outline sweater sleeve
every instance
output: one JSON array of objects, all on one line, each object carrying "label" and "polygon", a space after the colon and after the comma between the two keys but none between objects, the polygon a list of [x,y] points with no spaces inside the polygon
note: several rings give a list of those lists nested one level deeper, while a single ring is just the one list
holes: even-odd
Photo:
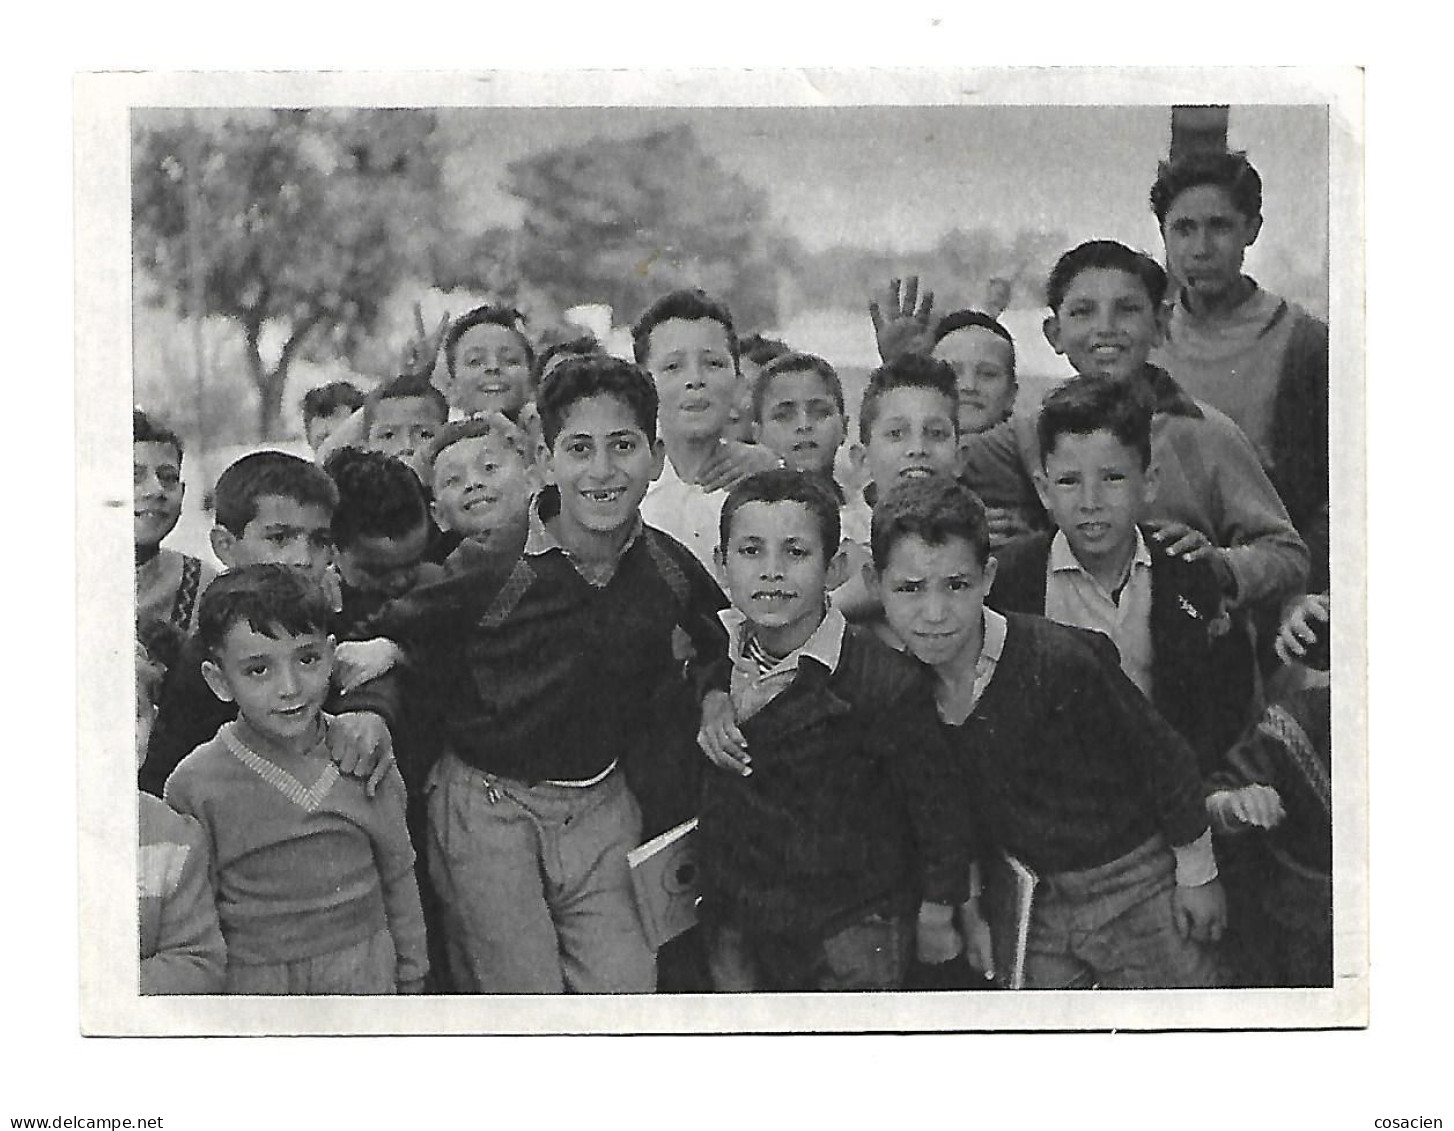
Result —
[{"label": "sweater sleeve", "polygon": [[[1315,575],[1326,579],[1329,548],[1326,513],[1329,496],[1329,383],[1328,328],[1323,322],[1302,313],[1287,344],[1274,407],[1271,442],[1275,469],[1275,483],[1293,522],[1312,550]],[[1315,581],[1312,589],[1317,592],[1324,586]]]},{"label": "sweater sleeve", "polygon": [[1045,523],[1024,448],[1029,438],[1021,435],[1016,430],[1033,429],[1033,421],[1024,417],[1013,417],[982,432],[961,438],[961,480],[975,492],[987,506],[1010,509],[1021,513],[1032,527],[1043,527]]},{"label": "sweater sleeve", "polygon": [[957,770],[947,736],[938,721],[932,687],[927,679],[919,679],[900,696],[892,709],[881,713],[869,740],[873,748],[882,750],[890,778],[906,804],[918,848],[922,899],[941,904],[962,904],[970,892],[970,866],[974,846],[971,810],[963,777]]},{"label": "sweater sleeve", "polygon": [[1224,417],[1209,415],[1202,434],[1211,441],[1202,458],[1212,477],[1217,529],[1211,532],[1218,545],[1227,548],[1227,561],[1237,585],[1236,605],[1278,601],[1303,591],[1309,572],[1309,552],[1265,472],[1253,446],[1239,428]]},{"label": "sweater sleeve", "polygon": [[227,953],[220,927],[211,880],[205,832],[196,821],[188,818],[186,843],[158,846],[179,851],[182,862],[175,888],[160,895],[160,923],[156,953],[141,959],[140,980],[142,995],[220,993],[224,980]]},{"label": "sweater sleeve", "polygon": [[1172,847],[1188,845],[1202,835],[1209,827],[1204,801],[1205,796],[1195,753],[1185,740],[1166,722],[1120,668],[1114,644],[1101,634],[1078,630],[1077,634],[1088,646],[1077,687],[1072,691],[1085,742],[1129,760],[1136,781],[1143,784],[1158,827]]},{"label": "sweater sleeve", "polygon": [[370,833],[376,865],[380,874],[387,924],[395,947],[397,964],[396,979],[401,983],[423,978],[429,969],[425,937],[425,928],[415,870],[415,855],[405,822],[405,789],[397,768],[391,767],[370,805]]}]

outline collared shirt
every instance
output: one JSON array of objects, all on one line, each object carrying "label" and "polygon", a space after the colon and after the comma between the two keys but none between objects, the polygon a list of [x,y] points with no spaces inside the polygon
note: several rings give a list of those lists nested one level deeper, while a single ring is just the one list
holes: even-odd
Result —
[{"label": "collared shirt", "polygon": [[1058,530],[1052,541],[1047,562],[1045,616],[1059,623],[1101,632],[1117,646],[1122,670],[1149,699],[1153,692],[1153,654],[1150,623],[1152,558],[1141,532],[1137,528],[1135,549],[1119,594],[1110,592],[1081,565],[1063,532]]},{"label": "collared shirt", "polygon": [[705,491],[700,485],[682,480],[667,457],[660,476],[650,484],[640,507],[641,518],[647,523],[668,534],[687,547],[710,572],[714,572],[713,552],[719,540],[720,513],[728,492],[724,490]]},{"label": "collared shirt", "polygon": [[643,523],[639,512],[633,519],[630,533],[612,560],[600,562],[587,561],[572,552],[550,531],[540,510],[543,504],[553,517],[558,512],[559,504],[558,498],[552,499],[543,491],[528,505],[529,525],[523,552],[525,556],[538,556],[554,551],[560,551],[583,578],[597,588],[602,588],[611,581],[621,560],[642,534]]},{"label": "collared shirt", "polygon": [[952,725],[960,725],[969,717],[982,697],[996,670],[1002,654],[1007,634],[1007,620],[1003,615],[985,606],[983,610],[983,633],[981,650],[976,662],[970,696],[967,703],[947,704],[941,698],[938,704],[941,720]]},{"label": "collared shirt", "polygon": [[739,721],[754,715],[792,684],[802,658],[806,656],[820,663],[831,672],[836,672],[840,660],[847,621],[839,610],[829,607],[823,619],[808,640],[766,672],[762,671],[757,660],[748,654],[749,625],[745,616],[733,607],[723,610],[717,615],[729,633],[729,652],[733,665],[729,693]]}]

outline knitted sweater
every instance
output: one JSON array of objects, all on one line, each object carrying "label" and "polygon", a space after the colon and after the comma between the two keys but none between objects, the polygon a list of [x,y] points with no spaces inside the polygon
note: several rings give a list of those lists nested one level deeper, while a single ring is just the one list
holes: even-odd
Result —
[{"label": "knitted sweater", "polygon": [[1009,613],[1005,645],[994,675],[968,719],[950,730],[986,837],[1044,875],[1099,866],[1124,855],[1160,831],[1172,847],[1190,844],[1208,829],[1202,784],[1191,747],[1158,714],[1120,669],[1113,644],[1100,633],[1059,625],[1039,617]]},{"label": "knitted sweater", "polygon": [[970,846],[967,796],[936,719],[932,685],[915,662],[885,646],[866,630],[848,626],[836,670],[805,656],[792,683],[740,726],[752,755],[752,774],[745,778],[718,768],[706,774],[698,833],[704,897],[709,912],[748,929],[819,938],[873,910],[908,911],[920,897],[942,903],[961,903],[968,895]]},{"label": "knitted sweater", "polygon": [[177,813],[152,795],[138,793],[138,897],[141,994],[203,994],[221,991],[227,956],[210,882],[207,838],[198,822]]},{"label": "knitted sweater", "polygon": [[213,880],[229,964],[277,964],[333,953],[366,940],[386,926],[396,948],[398,982],[420,979],[427,972],[424,927],[414,869],[414,854],[404,822],[404,785],[392,767],[373,798],[366,796],[364,782],[340,775],[330,756],[328,736],[312,752],[287,761],[293,772],[251,750],[244,722],[227,723],[214,739],[186,757],[166,783],[165,801],[203,824],[212,850]]},{"label": "knitted sweater", "polygon": [[[1238,427],[1221,412],[1188,396],[1165,372],[1148,365],[1141,376],[1155,405],[1152,427],[1152,459],[1159,469],[1158,492],[1145,517],[1148,522],[1177,521],[1202,531],[1215,545],[1229,549],[1227,560],[1236,584],[1236,603],[1273,605],[1304,590],[1309,571],[1309,552],[1262,467],[1256,451]],[[1031,525],[1046,525],[1031,475],[1042,467],[1034,414],[1018,414],[1009,421],[963,441],[962,479],[985,499],[995,498],[1031,517]]]}]

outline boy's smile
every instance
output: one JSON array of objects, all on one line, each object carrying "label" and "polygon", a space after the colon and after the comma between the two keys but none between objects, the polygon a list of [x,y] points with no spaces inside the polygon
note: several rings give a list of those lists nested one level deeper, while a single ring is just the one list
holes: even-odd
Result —
[{"label": "boy's smile", "polygon": [[1010,416],[1017,390],[1013,369],[1012,346],[994,332],[979,326],[970,326],[949,333],[934,346],[932,357],[949,363],[956,373],[959,397],[959,427],[962,436],[983,431]]},{"label": "boy's smile", "polygon": [[496,410],[513,420],[529,396],[531,377],[529,359],[519,334],[509,327],[492,323],[480,323],[468,329],[456,342],[454,368],[447,392],[450,403],[469,416]]},{"label": "boy's smile", "polygon": [[434,514],[441,527],[468,537],[497,530],[525,518],[531,489],[528,469],[521,454],[506,441],[487,436],[469,436],[454,443],[439,453],[434,466]]},{"label": "boy's smile", "polygon": [[950,400],[936,390],[917,386],[901,386],[882,393],[864,454],[870,477],[879,491],[886,491],[897,481],[931,476],[935,474],[954,474],[957,462],[957,431]]},{"label": "boy's smile", "polygon": [[180,457],[171,443],[146,441],[133,443],[134,497],[134,541],[136,546],[146,548],[156,547],[176,525],[180,517],[184,490],[180,475]]},{"label": "boy's smile", "polygon": [[1125,379],[1141,371],[1152,348],[1159,342],[1161,334],[1158,314],[1143,283],[1135,276],[1119,269],[1090,267],[1078,273],[1069,284],[1059,308],[1045,321],[1044,333],[1054,350],[1067,358],[1078,374]]},{"label": "boy's smile", "polygon": [[626,534],[650,483],[662,473],[662,448],[650,442],[628,403],[615,396],[601,394],[580,399],[568,409],[547,461],[550,478],[559,490],[561,502],[558,538],[573,549],[582,549],[578,542],[614,541]]},{"label": "boy's smile", "polygon": [[1069,543],[1081,565],[1102,581],[1118,582],[1135,550],[1136,526],[1155,494],[1155,474],[1143,468],[1139,453],[1122,442],[1107,428],[1084,434],[1065,433],[1056,438],[1053,449],[1045,453],[1044,471],[1035,477],[1042,502]]},{"label": "boy's smile", "polygon": [[304,754],[316,742],[318,717],[328,696],[333,654],[333,639],[321,633],[291,634],[274,625],[277,636],[261,633],[244,620],[231,626],[216,657],[203,662],[203,674],[212,690],[224,701],[236,703],[240,717],[261,737],[287,753]]},{"label": "boy's smile", "polygon": [[805,644],[823,619],[830,569],[838,559],[822,545],[822,532],[813,514],[804,503],[796,501],[769,502],[753,501],[742,504],[731,516],[729,543],[718,551],[718,560],[734,605],[751,623],[754,634],[765,649],[782,656]]}]

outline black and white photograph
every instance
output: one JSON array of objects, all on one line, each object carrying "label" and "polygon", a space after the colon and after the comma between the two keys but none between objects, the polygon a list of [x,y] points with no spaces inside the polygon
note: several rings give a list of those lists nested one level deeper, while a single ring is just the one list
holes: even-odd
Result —
[{"label": "black and white photograph", "polygon": [[[1138,1042],[1253,1041],[1286,1029],[1350,1035],[1371,1026],[1363,75],[1356,69],[938,68],[422,73],[86,74],[75,83],[76,322],[105,330],[76,336],[77,649],[94,658],[77,692],[78,1018],[80,1033],[187,1051],[194,1037],[715,1035],[952,1034],[1017,1041],[1134,1033]],[[310,1046],[363,1067],[397,1042]]]}]

